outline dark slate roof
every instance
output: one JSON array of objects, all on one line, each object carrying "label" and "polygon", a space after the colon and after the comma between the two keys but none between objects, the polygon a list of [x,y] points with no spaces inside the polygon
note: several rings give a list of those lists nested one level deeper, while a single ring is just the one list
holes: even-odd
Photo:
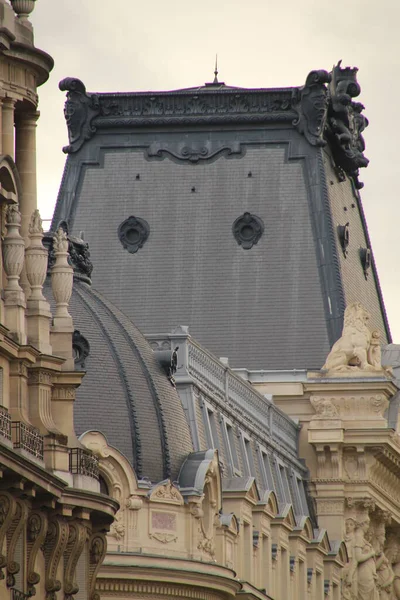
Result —
[{"label": "dark slate roof", "polygon": [[[175,479],[185,458],[193,449],[190,433],[179,396],[161,367],[147,341],[129,319],[86,283],[76,279],[70,304],[70,311],[76,328],[90,343],[90,352],[85,364],[86,374],[78,391],[74,410],[75,426],[77,436],[88,430],[98,430],[105,434],[110,444],[122,452],[130,461],[139,477],[146,477],[153,481],[159,481],[167,477]],[[50,298],[49,282],[47,282],[47,294]]]},{"label": "dark slate roof", "polygon": [[[370,253],[365,273],[362,266],[370,244],[359,191],[358,168],[369,163],[363,154],[364,143],[361,133],[368,123],[362,114],[361,105],[351,99],[359,93],[355,70],[338,65],[332,72],[312,71],[302,88],[251,89],[233,88],[219,84],[166,92],[88,93],[80,80],[68,78],[59,84],[66,94],[70,144],[63,149],[68,155],[52,225],[53,232],[63,221],[74,236],[83,231],[90,247],[95,268],[92,277],[94,286],[126,314],[147,334],[173,329],[178,322],[189,326],[194,337],[217,356],[229,356],[231,366],[258,369],[321,368],[330,347],[341,334],[345,304],[362,299],[372,316],[371,324],[381,331],[384,344],[391,338],[374,263]],[[249,212],[264,227],[261,237],[249,248],[233,231],[235,222]],[[339,236],[346,222],[351,222],[349,247],[342,248]],[[139,231],[130,230],[131,242],[124,235],[132,218],[141,230],[139,243],[131,243]],[[337,125],[348,129],[352,141],[345,145]]]}]

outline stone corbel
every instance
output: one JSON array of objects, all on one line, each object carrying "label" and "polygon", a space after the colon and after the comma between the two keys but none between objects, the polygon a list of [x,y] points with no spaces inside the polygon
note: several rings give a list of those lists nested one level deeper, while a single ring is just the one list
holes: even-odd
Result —
[{"label": "stone corbel", "polygon": [[15,586],[15,575],[20,571],[21,565],[14,560],[17,543],[22,533],[26,523],[28,515],[28,507],[22,500],[18,499],[16,501],[16,510],[11,524],[7,532],[7,576],[6,581],[7,587],[11,587]]},{"label": "stone corbel", "polygon": [[100,567],[106,555],[107,547],[106,537],[104,533],[98,532],[92,534],[89,543],[89,591],[88,600],[100,600],[100,597],[98,593],[95,589],[96,583],[96,578]]},{"label": "stone corbel", "polygon": [[69,526],[67,521],[62,517],[55,517],[50,520],[47,535],[45,541],[45,580],[46,600],[56,600],[56,593],[61,589],[62,583],[57,577],[58,568],[67,546],[69,537]]},{"label": "stone corbel", "polygon": [[27,526],[27,554],[28,558],[27,567],[27,578],[28,592],[29,596],[34,596],[36,593],[35,585],[39,584],[40,578],[40,574],[35,571],[36,558],[39,550],[43,545],[46,538],[48,527],[48,520],[46,514],[39,511],[35,511],[29,515]]},{"label": "stone corbel", "polygon": [[40,368],[28,369],[28,385],[30,392],[30,419],[33,425],[38,428],[42,435],[46,435],[49,433],[54,434],[59,442],[65,445],[67,442],[66,436],[63,436],[57,427],[53,419],[52,413],[51,400],[53,376],[53,372],[49,370]]},{"label": "stone corbel", "polygon": [[77,521],[73,521],[69,523],[69,536],[64,561],[64,600],[73,600],[73,596],[79,591],[79,587],[76,581],[76,567],[84,549],[88,538],[88,531],[86,526],[83,522]]},{"label": "stone corbel", "polygon": [[7,555],[2,553],[4,546],[4,541],[13,521],[16,510],[16,501],[10,493],[4,491],[0,493],[0,579],[4,579],[3,569],[7,564]]}]

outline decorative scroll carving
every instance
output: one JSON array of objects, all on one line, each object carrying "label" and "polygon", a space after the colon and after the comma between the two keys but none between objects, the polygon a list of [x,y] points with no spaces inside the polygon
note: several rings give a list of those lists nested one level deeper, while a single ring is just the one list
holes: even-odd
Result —
[{"label": "decorative scroll carving", "polygon": [[351,99],[360,94],[360,87],[356,78],[358,69],[347,67],[342,69],[340,61],[332,70],[332,76],[329,88],[330,101],[328,113],[328,121],[330,132],[330,137],[333,142],[332,147],[335,161],[347,174],[353,178],[357,188],[363,187],[358,180],[358,171],[360,167],[366,167],[370,161],[363,155],[365,145],[362,135],[363,130],[368,126],[368,120],[361,113],[364,107],[361,103],[355,102]]},{"label": "decorative scroll carving", "polygon": [[[60,227],[66,232],[68,240],[69,261],[72,266],[74,271],[74,275],[88,282],[90,281],[93,265],[90,258],[89,244],[82,239],[68,234],[66,225],[64,222]],[[56,261],[54,242],[55,233],[50,233],[45,236],[43,242],[48,251],[48,260],[47,269],[50,273]]]},{"label": "decorative scroll carving", "polygon": [[73,596],[79,591],[79,587],[76,582],[75,575],[77,565],[80,557],[84,549],[88,536],[86,526],[81,522],[77,521],[69,522],[69,535],[64,560],[64,600],[73,600]]},{"label": "decorative scroll carving", "polygon": [[123,247],[130,253],[135,253],[142,247],[149,237],[150,231],[150,227],[147,221],[138,217],[130,216],[119,225],[118,230],[118,236]]},{"label": "decorative scroll carving", "polygon": [[316,412],[312,419],[335,419],[339,418],[339,414],[338,409],[333,402],[333,401],[327,398],[322,398],[310,396],[310,400]]},{"label": "decorative scroll carving", "polygon": [[183,498],[178,489],[169,481],[168,481],[163,484],[158,486],[151,492],[150,497],[150,501],[163,502],[177,504],[181,505],[184,503]]},{"label": "decorative scroll carving", "polygon": [[105,535],[101,533],[95,533],[90,537],[89,548],[89,591],[88,600],[100,600],[100,594],[95,590],[97,573],[105,557],[107,548],[107,544]]},{"label": "decorative scroll carving", "polygon": [[28,514],[28,506],[21,500],[17,498],[16,505],[16,509],[13,520],[7,532],[7,576],[6,581],[7,587],[11,587],[15,586],[15,575],[20,571],[21,565],[14,560],[17,544],[25,526]]},{"label": "decorative scroll carving", "polygon": [[244,214],[236,219],[233,224],[232,229],[233,234],[238,244],[241,245],[243,249],[251,249],[253,245],[257,244],[264,231],[264,224],[261,218],[246,211]]},{"label": "decorative scroll carving", "polygon": [[68,130],[69,144],[63,148],[63,153],[72,153],[76,152],[81,148],[85,141],[91,138],[97,129],[92,124],[93,119],[99,114],[99,101],[97,95],[87,93],[85,86],[79,79],[68,77],[59,82],[59,89],[62,91],[67,91],[67,99],[65,103],[64,112]]},{"label": "decorative scroll carving", "polygon": [[147,148],[147,156],[150,158],[163,158],[169,155],[179,160],[188,161],[193,163],[197,163],[201,160],[208,160],[222,153],[226,156],[242,154],[241,144],[237,141],[227,144],[222,144],[215,142],[205,141],[188,147],[184,142],[163,144],[159,142],[154,142]]},{"label": "decorative scroll carving", "polygon": [[29,516],[27,526],[27,539],[28,553],[27,574],[28,592],[29,596],[34,596],[36,593],[35,585],[39,584],[40,578],[40,574],[35,571],[35,565],[38,552],[41,547],[42,547],[46,537],[48,528],[48,521],[46,515],[41,512],[34,512]]},{"label": "decorative scroll carving", "polygon": [[67,521],[59,516],[50,521],[44,547],[46,570],[45,586],[46,594],[46,600],[57,600],[57,593],[61,588],[61,581],[57,579],[57,573],[60,562],[67,546],[69,535],[69,527]]},{"label": "decorative scroll carving", "polygon": [[4,579],[3,569],[7,564],[7,556],[1,553],[4,547],[4,541],[8,531],[13,521],[17,506],[16,505],[16,500],[7,492],[2,492],[0,495],[0,579]]},{"label": "decorative scroll carving", "polygon": [[310,144],[319,146],[323,146],[327,143],[324,138],[324,134],[327,116],[328,104],[328,96],[326,84],[330,82],[331,78],[331,74],[324,70],[316,70],[309,73],[306,80],[305,86],[294,92],[293,101],[293,107],[298,114],[298,117],[293,123],[299,132],[303,134]]},{"label": "decorative scroll carving", "polygon": [[129,122],[136,118],[144,125],[153,122],[158,124],[176,121],[193,122],[203,118],[208,120],[212,118],[220,120],[228,120],[240,115],[248,120],[255,120],[263,115],[264,121],[268,113],[273,113],[275,120],[279,112],[288,113],[288,118],[292,119],[291,100],[291,90],[252,91],[230,90],[220,91],[213,93],[207,90],[207,94],[199,94],[176,92],[142,94],[123,97],[109,94],[99,96],[100,113],[102,118],[96,119],[102,126],[107,126],[106,120],[112,126]]},{"label": "decorative scroll carving", "polygon": [[382,366],[380,362],[379,351],[377,347],[379,343],[379,335],[377,338],[377,332],[371,333],[367,326],[370,316],[366,309],[358,302],[350,304],[346,309],[344,316],[344,324],[341,338],[334,344],[322,369],[335,372],[353,372],[357,374],[363,371],[371,371],[380,372],[383,374],[387,372]]},{"label": "decorative scroll carving", "polygon": [[89,355],[90,351],[90,345],[87,339],[81,334],[79,330],[74,330],[72,342],[73,346],[73,351],[75,367],[78,369],[84,370],[86,367],[86,360]]},{"label": "decorative scroll carving", "polygon": [[124,511],[120,510],[115,516],[112,524],[110,528],[109,536],[115,538],[119,542],[125,535],[125,526],[123,522],[124,520]]}]

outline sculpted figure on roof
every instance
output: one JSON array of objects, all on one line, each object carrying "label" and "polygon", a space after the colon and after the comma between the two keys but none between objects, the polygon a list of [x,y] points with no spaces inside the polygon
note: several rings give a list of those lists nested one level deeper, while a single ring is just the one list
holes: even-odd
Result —
[{"label": "sculpted figure on roof", "polygon": [[322,368],[331,371],[341,372],[345,371],[349,372],[374,371],[386,372],[381,363],[380,331],[376,330],[371,332],[367,326],[370,318],[370,314],[366,310],[359,302],[355,302],[346,307],[344,318],[344,323],[342,335],[333,346]]}]

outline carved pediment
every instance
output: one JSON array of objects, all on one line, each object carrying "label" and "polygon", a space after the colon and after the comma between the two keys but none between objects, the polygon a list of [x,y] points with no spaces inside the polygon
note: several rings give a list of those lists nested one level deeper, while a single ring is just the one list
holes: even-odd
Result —
[{"label": "carved pediment", "polygon": [[178,489],[174,486],[170,480],[168,480],[156,485],[149,493],[149,500],[152,502],[164,503],[180,505],[184,505],[184,500],[181,494]]}]

